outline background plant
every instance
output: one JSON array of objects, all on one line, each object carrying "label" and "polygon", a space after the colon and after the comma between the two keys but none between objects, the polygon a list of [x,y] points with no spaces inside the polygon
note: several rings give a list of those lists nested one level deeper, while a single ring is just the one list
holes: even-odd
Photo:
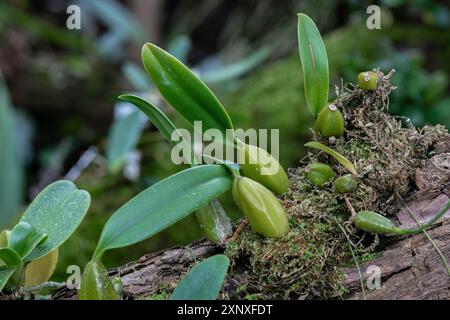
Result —
[{"label": "background plant", "polygon": [[[82,221],[90,205],[90,196],[86,191],[80,190],[70,181],[59,181],[50,185],[41,192],[26,210],[19,222],[11,231],[2,231],[0,247],[0,260],[2,264],[0,268],[0,292],[8,284],[8,280],[13,277],[10,286],[14,289],[28,282],[29,285],[35,285],[40,283],[32,283],[38,280],[44,282],[49,279],[55,267],[56,261],[54,252],[68,239]],[[40,268],[36,266],[36,263],[42,264]],[[33,274],[33,269],[38,274]],[[27,280],[27,276],[32,279]]]}]

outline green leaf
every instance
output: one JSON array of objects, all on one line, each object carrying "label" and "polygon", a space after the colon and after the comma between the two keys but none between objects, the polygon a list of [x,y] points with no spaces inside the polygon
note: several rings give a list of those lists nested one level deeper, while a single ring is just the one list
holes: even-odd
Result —
[{"label": "green leaf", "polygon": [[0,261],[1,261],[5,264],[8,269],[10,268],[14,268],[22,264],[22,259],[20,256],[14,249],[10,248],[0,248]]},{"label": "green leaf", "polygon": [[309,142],[305,144],[305,146],[323,151],[330,155],[334,158],[348,170],[354,175],[358,174],[356,169],[352,163],[342,155],[328,147],[318,142]]},{"label": "green leaf", "polygon": [[23,177],[24,171],[23,162],[20,156],[19,147],[15,130],[15,121],[14,114],[6,85],[3,80],[3,77],[0,71],[0,148],[1,152],[0,171],[0,229],[9,226],[14,217],[18,212],[22,203],[24,190],[23,187]]},{"label": "green leaf", "polygon": [[[156,127],[159,131],[170,143],[174,144],[171,138],[173,132],[178,130],[178,136],[183,137],[176,127],[172,122],[160,109],[144,99],[135,95],[125,94],[118,97],[120,100],[132,103],[145,114],[148,118]],[[182,138],[181,144],[182,142],[186,146],[182,149],[187,150],[191,150],[191,158],[189,163],[197,163],[190,144]]]},{"label": "green leaf", "polygon": [[25,260],[30,261],[37,259],[49,253],[64,243],[80,224],[84,217],[90,205],[90,197],[89,193],[83,190],[78,190],[76,186],[70,181],[62,180],[53,183],[46,187],[33,201],[27,209],[21,219],[21,222],[27,222],[33,226],[38,232],[49,235],[46,242],[35,249]]},{"label": "green leaf", "polygon": [[47,235],[39,232],[31,225],[27,222],[21,221],[12,229],[8,243],[8,247],[12,249],[17,252],[22,259],[25,259],[38,245],[43,243],[47,239]]},{"label": "green leaf", "polygon": [[205,84],[191,71],[187,67],[174,57],[160,48],[147,42],[142,49],[142,57],[144,66],[147,72],[164,97],[190,124],[194,125],[194,121],[202,121],[203,129],[205,130],[213,128],[221,130],[225,136],[226,129],[232,129],[233,125],[229,116],[217,98]]},{"label": "green leaf", "polygon": [[115,120],[110,130],[108,138],[107,151],[106,150],[108,167],[111,172],[116,173],[121,170],[126,160],[128,155],[137,145],[145,125],[145,123],[141,118],[139,112],[134,112],[124,117]]},{"label": "green leaf", "polygon": [[114,286],[108,274],[108,272],[100,260],[96,261],[90,261],[86,266],[81,279],[80,285],[80,289],[78,292],[78,298],[81,300],[120,300],[120,296],[115,292]]},{"label": "green leaf", "polygon": [[106,250],[123,247],[137,243],[150,237],[170,226],[231,188],[232,178],[228,170],[219,165],[203,165],[184,170],[161,181],[140,193],[116,211],[106,224],[104,228],[94,254],[94,258],[101,256]]},{"label": "green leaf", "polygon": [[8,269],[6,270],[0,270],[0,292],[1,292],[11,276],[17,271],[14,269]]},{"label": "green leaf", "polygon": [[298,37],[300,57],[302,66],[304,79],[305,99],[311,113],[316,117],[323,107],[325,107],[328,101],[329,83],[329,73],[328,60],[325,46],[322,39],[319,31],[313,21],[306,14],[298,14]]},{"label": "green leaf", "polygon": [[224,255],[216,255],[206,259],[194,267],[192,269],[182,280],[175,289],[171,296],[171,300],[214,300],[218,298],[221,289],[229,266],[229,259]]}]

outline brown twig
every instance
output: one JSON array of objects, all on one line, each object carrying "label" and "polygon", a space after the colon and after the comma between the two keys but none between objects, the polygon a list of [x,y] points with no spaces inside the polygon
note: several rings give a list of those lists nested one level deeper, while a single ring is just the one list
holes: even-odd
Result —
[{"label": "brown twig", "polygon": [[352,216],[353,219],[356,215],[356,212],[351,203],[349,199],[345,196],[344,197],[344,198],[346,205],[350,212]]},{"label": "brown twig", "polygon": [[229,239],[229,241],[233,241],[236,240],[239,235],[242,231],[247,225],[248,224],[248,220],[246,219],[244,219],[233,234]]}]

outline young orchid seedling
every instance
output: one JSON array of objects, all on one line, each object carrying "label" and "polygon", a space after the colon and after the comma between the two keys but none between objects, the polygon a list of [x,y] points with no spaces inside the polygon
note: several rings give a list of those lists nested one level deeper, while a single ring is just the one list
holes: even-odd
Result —
[{"label": "young orchid seedling", "polygon": [[[142,58],[145,69],[164,98],[175,110],[193,126],[196,121],[202,121],[203,130],[214,129],[219,130],[222,134],[224,144],[231,144],[233,148],[237,148],[243,151],[245,159],[252,159],[256,161],[245,161],[241,164],[241,170],[243,174],[262,184],[279,195],[287,191],[289,184],[286,172],[276,159],[264,150],[254,146],[249,146],[235,137],[230,141],[226,141],[227,130],[233,131],[234,127],[230,117],[218,99],[206,85],[187,67],[173,56],[150,42],[143,46],[142,53]],[[267,168],[276,168],[275,173],[269,172]]]},{"label": "young orchid seedling", "polygon": [[[195,121],[202,121],[202,125],[205,130],[212,129],[220,130],[223,137],[228,137],[227,133],[234,128],[230,117],[218,99],[206,85],[191,71],[184,64],[162,49],[152,44],[145,44],[142,50],[142,57],[145,69],[163,96],[190,124],[194,126]],[[277,160],[263,149],[248,145],[233,136],[232,141],[228,141],[224,138],[221,142],[225,145],[231,145],[244,153],[244,161],[239,167],[243,175],[254,180],[264,188],[264,193],[272,196],[266,202],[274,205],[264,205],[257,215],[260,219],[254,219],[254,209],[262,204],[257,200],[265,197],[253,197],[253,205],[243,207],[244,214],[248,217],[254,230],[265,236],[275,234],[280,237],[279,230],[287,231],[286,223],[287,219],[284,211],[276,198],[270,192],[281,194],[287,191],[289,184],[287,174]],[[230,228],[222,226],[230,223],[224,211],[218,212],[217,200],[196,211],[196,217],[208,238],[216,242],[223,242]],[[145,113],[167,140],[171,141],[174,135],[178,130],[165,114],[149,102],[139,97],[132,95],[123,95],[118,98],[131,103]],[[184,140],[182,135],[178,132],[181,141],[190,152],[188,162],[193,165],[198,164],[188,142]],[[258,222],[266,227],[253,227]],[[273,232],[274,224],[279,233]],[[240,179],[240,174],[236,174],[235,179]],[[269,172],[271,168],[276,168],[275,172]],[[259,192],[263,192],[263,188],[258,188]],[[242,190],[234,193],[243,194]],[[284,218],[280,219],[280,212]],[[266,222],[271,221],[272,225]]]},{"label": "young orchid seedling", "polygon": [[326,49],[319,31],[311,18],[301,12],[298,16],[298,38],[300,58],[303,71],[305,97],[306,103],[311,113],[316,119],[315,128],[321,135],[327,138],[333,136],[342,136],[344,132],[344,119],[340,110],[333,104],[328,104],[329,86],[329,67]]}]

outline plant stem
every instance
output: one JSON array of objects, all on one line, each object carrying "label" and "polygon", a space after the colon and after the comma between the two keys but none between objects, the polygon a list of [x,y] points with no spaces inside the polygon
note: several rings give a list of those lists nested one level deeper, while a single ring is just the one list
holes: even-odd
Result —
[{"label": "plant stem", "polygon": [[[430,234],[425,230],[422,231],[431,243],[437,253],[442,261],[447,272],[450,278],[450,267],[448,262],[446,258],[435,242],[432,238]],[[408,206],[405,206],[411,216],[415,221],[420,228],[422,226],[419,220]]]},{"label": "plant stem", "polygon": [[443,216],[449,209],[450,211],[450,201],[447,202],[447,203],[431,220],[417,228],[411,229],[399,229],[395,232],[396,234],[411,235],[419,233],[425,230],[431,226]]}]

